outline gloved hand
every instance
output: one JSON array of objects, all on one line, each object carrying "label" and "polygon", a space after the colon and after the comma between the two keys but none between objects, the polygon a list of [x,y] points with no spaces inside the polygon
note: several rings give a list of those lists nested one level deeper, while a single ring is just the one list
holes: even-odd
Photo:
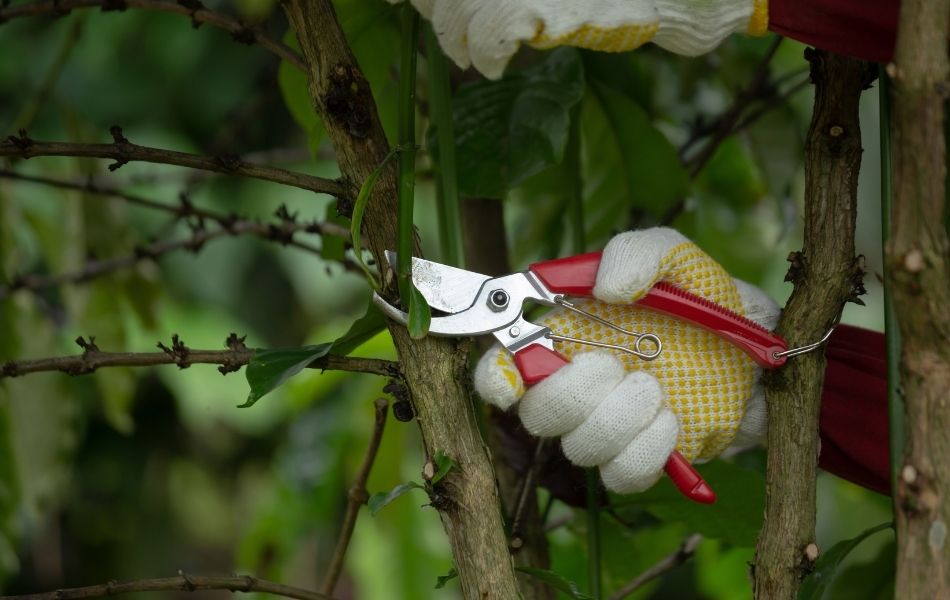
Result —
[{"label": "gloved hand", "polygon": [[[605,486],[614,492],[629,493],[645,490],[655,482],[674,447],[689,461],[713,459],[729,447],[756,443],[764,437],[766,422],[764,395],[758,383],[761,370],[744,352],[711,333],[677,319],[631,305],[659,281],[663,280],[742,315],[771,330],[779,317],[779,307],[758,288],[732,278],[718,263],[678,232],[666,227],[623,233],[613,238],[604,249],[593,292],[596,299],[571,300],[577,306],[631,331],[657,334],[664,345],[661,355],[651,362],[621,352],[597,351],[576,343],[555,342],[555,350],[573,361],[526,391],[510,352],[496,344],[479,361],[474,378],[476,390],[484,400],[507,410],[520,400],[519,415],[528,432],[538,437],[560,437],[564,453],[572,463],[586,467],[598,466]],[[561,335],[627,346],[632,341],[623,334],[564,309],[555,309],[537,321]]]},{"label": "gloved hand", "polygon": [[751,35],[765,35],[768,25],[768,0],[411,0],[422,15],[431,21],[444,52],[463,69],[471,64],[488,78],[496,79],[501,76],[509,60],[523,43],[542,49],[565,45],[612,52],[632,50],[650,41],[672,52],[693,56],[713,50],[726,36],[736,32],[745,32]]}]

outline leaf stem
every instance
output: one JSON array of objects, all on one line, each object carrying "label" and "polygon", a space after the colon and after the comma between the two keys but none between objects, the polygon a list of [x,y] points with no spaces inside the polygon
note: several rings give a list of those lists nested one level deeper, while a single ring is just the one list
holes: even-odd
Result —
[{"label": "leaf stem", "polygon": [[463,240],[459,204],[455,139],[451,93],[447,61],[439,46],[431,25],[427,24],[423,26],[426,51],[428,80],[430,91],[430,110],[431,120],[436,130],[438,154],[432,156],[437,171],[437,204],[442,262],[457,267],[464,267]]}]

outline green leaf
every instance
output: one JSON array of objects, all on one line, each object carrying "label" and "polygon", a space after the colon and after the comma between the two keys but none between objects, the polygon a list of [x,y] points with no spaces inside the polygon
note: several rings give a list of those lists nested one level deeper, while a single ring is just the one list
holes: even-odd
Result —
[{"label": "green leaf", "polygon": [[759,472],[744,469],[724,461],[715,461],[704,465],[696,465],[697,469],[717,493],[716,503],[709,505],[699,504],[684,497],[675,487],[669,479],[664,477],[654,486],[645,492],[630,496],[613,495],[615,510],[623,517],[632,519],[631,512],[640,508],[665,521],[685,523],[690,530],[702,533],[705,537],[723,540],[738,546],[754,546],[763,519],[765,479]]},{"label": "green leaf", "polygon": [[688,174],[679,159],[675,148],[660,130],[653,125],[643,108],[631,98],[600,82],[592,81],[590,87],[597,102],[589,109],[599,112],[606,125],[599,136],[585,135],[588,151],[588,166],[593,167],[595,179],[602,177],[620,178],[619,188],[627,200],[628,205],[644,211],[658,218],[687,195],[689,179]]},{"label": "green leaf", "polygon": [[371,514],[375,516],[381,509],[402,495],[413,489],[426,489],[422,485],[412,481],[397,485],[392,491],[387,493],[383,492],[373,494],[368,500],[367,504],[370,510]]},{"label": "green leaf", "polygon": [[457,467],[457,463],[449,456],[440,450],[436,452],[434,459],[436,471],[431,479],[431,484],[436,484],[446,476],[453,468]]},{"label": "green leaf", "polygon": [[421,339],[427,335],[431,322],[431,310],[425,299],[421,293],[411,281],[408,281],[409,301],[408,321],[407,326],[409,334],[412,339]]},{"label": "green leaf", "polygon": [[251,406],[262,397],[308,366],[313,361],[326,355],[332,349],[333,343],[315,345],[292,349],[256,350],[245,371],[250,390],[247,400],[238,408],[246,408]]},{"label": "green leaf", "polygon": [[458,577],[458,571],[453,567],[444,575],[437,577],[437,581],[434,587],[436,589],[442,589],[450,581]]},{"label": "green leaf", "polygon": [[892,522],[886,522],[861,532],[856,537],[838,542],[827,551],[820,555],[815,565],[815,569],[803,582],[798,595],[799,600],[820,600],[828,587],[833,581],[836,571],[842,562],[851,551],[867,538],[876,533],[893,527]]},{"label": "green leaf", "polygon": [[[499,81],[480,81],[461,85],[453,99],[453,119],[456,136],[456,157],[459,189],[463,195],[502,198],[507,190],[547,167],[561,161],[568,135],[571,108],[581,100],[584,88],[583,68],[576,49],[562,48],[550,53],[542,63],[530,69],[509,74]],[[438,137],[434,127],[429,127],[428,146],[434,153],[438,152]]]},{"label": "green leaf", "polygon": [[896,561],[896,543],[893,538],[884,543],[875,556],[868,562],[850,565],[844,569],[840,567],[831,585],[827,588],[826,597],[836,600],[890,600],[895,597]]},{"label": "green leaf", "polygon": [[580,592],[575,582],[571,581],[552,571],[529,567],[519,566],[515,570],[529,575],[545,583],[552,588],[567,595],[576,600],[594,600],[590,597]]}]

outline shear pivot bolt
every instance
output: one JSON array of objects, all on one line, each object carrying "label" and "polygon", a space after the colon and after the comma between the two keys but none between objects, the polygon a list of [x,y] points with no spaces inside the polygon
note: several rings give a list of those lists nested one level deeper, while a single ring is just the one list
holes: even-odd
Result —
[{"label": "shear pivot bolt", "polygon": [[501,311],[505,309],[509,302],[509,294],[503,290],[499,289],[491,292],[488,299],[488,303],[490,308],[495,311]]},{"label": "shear pivot bolt", "polygon": [[517,338],[520,334],[520,328],[516,326],[514,326],[509,329],[509,335],[514,338]]}]

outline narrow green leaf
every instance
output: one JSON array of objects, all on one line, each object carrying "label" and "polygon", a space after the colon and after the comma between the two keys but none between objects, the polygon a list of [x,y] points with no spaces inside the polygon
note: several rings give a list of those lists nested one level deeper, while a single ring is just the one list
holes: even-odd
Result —
[{"label": "narrow green leaf", "polygon": [[384,316],[371,301],[363,317],[354,322],[345,334],[333,342],[329,353],[338,356],[345,356],[373,337],[385,328],[386,324]]},{"label": "narrow green leaf", "polygon": [[256,350],[245,371],[246,378],[250,387],[250,391],[247,400],[238,408],[246,408],[252,406],[262,397],[308,366],[313,361],[326,355],[331,350],[333,343],[315,345],[292,349]]},{"label": "narrow green leaf", "polygon": [[820,555],[815,565],[815,569],[803,582],[798,595],[799,600],[820,600],[833,580],[837,569],[851,551],[867,538],[876,533],[894,527],[890,521],[865,530],[856,537],[838,542],[827,551]]},{"label": "narrow green leaf", "polygon": [[408,321],[407,326],[409,334],[412,339],[421,339],[427,335],[431,322],[431,310],[424,297],[410,280],[408,283],[409,295],[409,302]]},{"label": "narrow green leaf", "polygon": [[412,481],[397,485],[392,491],[387,493],[383,492],[373,494],[368,500],[367,504],[370,510],[371,514],[375,516],[381,509],[402,495],[413,489],[426,489],[422,485]]},{"label": "narrow green leaf", "polygon": [[447,583],[452,580],[458,577],[458,571],[453,567],[444,575],[438,577],[436,584],[434,587],[436,589],[440,589],[444,588]]},{"label": "narrow green leaf", "polygon": [[380,290],[380,285],[375,275],[364,262],[362,253],[361,226],[364,214],[375,184],[385,167],[397,152],[398,148],[393,148],[374,170],[362,185],[355,202],[350,227],[351,236],[354,253],[356,259],[374,290]]},{"label": "narrow green leaf", "polygon": [[435,453],[434,462],[436,466],[436,471],[431,480],[431,484],[436,484],[446,476],[453,468],[457,467],[457,463],[449,456],[440,450]]},{"label": "narrow green leaf", "polygon": [[567,595],[576,600],[593,600],[593,598],[580,592],[575,582],[569,580],[553,571],[540,569],[530,567],[518,566],[515,570],[529,575],[543,582],[552,588]]}]

